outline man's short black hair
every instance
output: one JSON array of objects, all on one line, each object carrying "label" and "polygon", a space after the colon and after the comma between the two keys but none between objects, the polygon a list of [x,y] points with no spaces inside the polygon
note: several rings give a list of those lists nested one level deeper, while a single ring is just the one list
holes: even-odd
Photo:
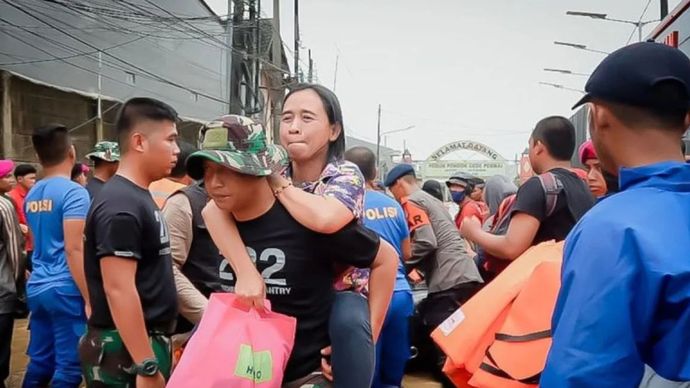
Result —
[{"label": "man's short black hair", "polygon": [[20,164],[15,168],[14,173],[15,178],[25,177],[27,175],[31,174],[35,174],[37,173],[37,169],[32,165],[28,164]]},{"label": "man's short black hair", "polygon": [[134,125],[143,120],[164,121],[178,122],[178,113],[169,105],[161,101],[152,98],[142,97],[137,97],[126,101],[120,109],[116,118],[115,127],[119,145],[121,152],[125,153],[127,144],[126,139]]},{"label": "man's short black hair", "polygon": [[540,141],[546,148],[551,156],[558,161],[570,161],[575,148],[575,130],[573,125],[569,120],[564,117],[558,116],[550,116],[539,121],[532,133],[531,137],[534,142]]},{"label": "man's short black hair", "polygon": [[376,177],[376,156],[371,150],[365,147],[358,146],[348,149],[345,153],[345,159],[353,163],[358,166],[363,176],[366,181],[373,181]]},{"label": "man's short black hair", "polygon": [[656,100],[663,101],[668,101],[668,106],[661,103],[655,106],[645,107],[605,102],[604,103],[611,111],[616,118],[622,122],[627,128],[636,129],[655,128],[674,131],[683,132],[687,129],[685,125],[685,120],[688,113],[687,109],[674,108],[672,102],[680,100],[688,100],[684,88],[674,82],[663,82],[654,87],[648,94],[654,95]]},{"label": "man's short black hair", "polygon": [[178,139],[178,146],[180,150],[176,164],[171,171],[170,176],[176,178],[180,178],[184,177],[187,173],[186,166],[186,161],[189,156],[197,150],[194,146],[187,142]]},{"label": "man's short black hair", "polygon": [[99,169],[101,166],[108,165],[116,162],[109,162],[99,158],[94,157],[90,159],[94,162],[93,163],[94,168]]},{"label": "man's short black hair", "polygon": [[35,128],[32,135],[32,144],[41,164],[45,167],[52,167],[64,161],[68,156],[71,145],[71,141],[68,130],[63,124],[51,124],[41,127]]}]

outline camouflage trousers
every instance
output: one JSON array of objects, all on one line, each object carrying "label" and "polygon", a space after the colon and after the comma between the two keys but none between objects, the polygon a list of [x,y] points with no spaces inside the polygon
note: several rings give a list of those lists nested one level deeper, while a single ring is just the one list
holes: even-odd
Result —
[{"label": "camouflage trousers", "polygon": [[[136,374],[133,369],[133,362],[117,330],[106,330],[89,327],[86,333],[81,339],[79,345],[79,355],[87,388],[99,388],[103,387],[114,388],[135,388]],[[160,370],[166,380],[170,377],[172,365],[172,343],[170,337],[162,333],[154,332],[149,332],[149,340],[155,356],[159,362]]]}]

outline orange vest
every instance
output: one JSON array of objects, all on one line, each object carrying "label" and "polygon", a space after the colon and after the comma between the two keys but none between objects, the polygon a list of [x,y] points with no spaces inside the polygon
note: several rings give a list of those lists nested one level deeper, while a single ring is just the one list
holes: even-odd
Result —
[{"label": "orange vest", "polygon": [[560,269],[562,260],[563,242],[556,243],[551,241],[530,248],[438,327],[431,336],[448,357],[443,370],[458,387],[515,388],[536,387],[551,343],[551,319],[560,285]]},{"label": "orange vest", "polygon": [[187,186],[186,185],[173,181],[167,178],[165,178],[154,182],[149,186],[149,190],[153,198],[155,203],[158,205],[159,209],[162,209],[168,197],[177,191]]}]

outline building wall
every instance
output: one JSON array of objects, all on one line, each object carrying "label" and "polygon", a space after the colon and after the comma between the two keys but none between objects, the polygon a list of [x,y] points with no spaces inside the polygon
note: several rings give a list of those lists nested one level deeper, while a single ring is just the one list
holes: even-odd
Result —
[{"label": "building wall", "polygon": [[[175,14],[204,19],[180,21],[144,0],[128,0],[121,2],[112,1],[93,3],[81,2],[66,2],[71,8],[52,2],[13,2],[35,17],[25,14],[6,3],[0,2],[0,17],[14,25],[3,22],[3,32],[0,36],[0,69],[6,69],[40,81],[89,93],[98,93],[98,73],[102,75],[100,94],[121,100],[136,96],[148,96],[164,100],[172,105],[183,116],[205,119],[227,112],[228,88],[226,56],[227,51],[223,46],[225,29],[201,0],[150,0],[155,4]],[[75,9],[74,4],[92,4],[91,10]],[[98,56],[94,47],[103,51],[100,71]],[[204,34],[213,35],[222,42],[214,42]],[[45,23],[51,24],[64,32],[59,31]]]},{"label": "building wall", "polygon": [[[31,143],[31,134],[34,128],[51,123],[59,123],[69,128],[77,153],[78,160],[82,160],[84,155],[88,153],[96,142],[96,125],[97,101],[88,97],[46,86],[33,83],[15,76],[9,76],[9,82],[10,126],[1,128],[3,133],[9,132],[10,147],[6,149],[3,141],[4,137],[0,137],[0,158],[9,158],[19,162],[37,162]],[[103,139],[110,140],[116,140],[114,125],[119,103],[105,100],[102,102],[103,118]],[[182,120],[177,124],[181,139],[192,144],[196,144],[200,122]],[[4,92],[3,87],[4,83],[0,83],[0,92]]]},{"label": "building wall", "polygon": [[71,132],[75,146],[81,157],[95,144],[95,122],[88,120],[95,115],[95,106],[90,98],[31,83],[15,77],[10,77],[11,129],[11,151],[2,157],[24,162],[35,162],[36,160],[31,142],[31,135],[33,128],[50,123],[60,123],[75,129]]}]

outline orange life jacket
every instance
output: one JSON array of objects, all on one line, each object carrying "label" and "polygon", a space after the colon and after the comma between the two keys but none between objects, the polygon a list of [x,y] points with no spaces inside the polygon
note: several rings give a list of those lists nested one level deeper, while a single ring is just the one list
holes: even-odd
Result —
[{"label": "orange life jacket", "polygon": [[444,371],[458,387],[515,388],[536,387],[551,343],[551,318],[560,284],[560,268],[562,260],[563,242],[556,243],[552,241],[533,246],[517,259],[435,330],[431,335],[434,340],[448,356]]},{"label": "orange life jacket", "polygon": [[167,178],[162,179],[154,182],[149,186],[149,190],[153,198],[155,203],[158,205],[159,209],[162,209],[168,197],[177,191],[187,186],[184,185],[184,184],[176,182]]}]

